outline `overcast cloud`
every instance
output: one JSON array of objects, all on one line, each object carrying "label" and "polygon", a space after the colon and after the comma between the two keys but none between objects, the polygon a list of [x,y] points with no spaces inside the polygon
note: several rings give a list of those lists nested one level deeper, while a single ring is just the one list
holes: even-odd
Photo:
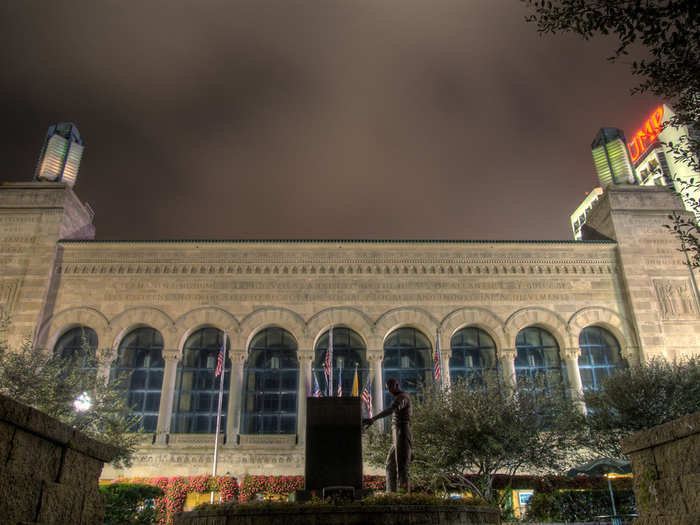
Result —
[{"label": "overcast cloud", "polygon": [[2,126],[0,149],[3,182],[31,180],[47,126],[58,121],[75,121],[87,145],[75,192],[95,208],[98,239],[205,238],[438,238],[461,239],[570,239],[569,215],[596,183],[589,145],[600,126],[619,126],[630,135],[660,101],[628,93],[635,82],[625,65],[605,61],[615,48],[612,41],[585,42],[574,37],[539,37],[518,0],[232,1],[147,1],[73,2],[5,1],[0,9]]}]

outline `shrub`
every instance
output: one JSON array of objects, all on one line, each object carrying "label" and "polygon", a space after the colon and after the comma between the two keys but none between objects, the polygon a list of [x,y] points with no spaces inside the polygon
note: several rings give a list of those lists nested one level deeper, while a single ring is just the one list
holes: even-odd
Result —
[{"label": "shrub", "polygon": [[[527,520],[538,521],[576,522],[593,520],[596,516],[613,514],[608,490],[563,490],[550,493],[535,492],[530,501],[530,506],[527,515]],[[634,493],[630,490],[620,490],[615,492],[615,501],[618,514],[631,514],[635,512]]]},{"label": "shrub", "polygon": [[163,496],[163,490],[156,486],[145,484],[119,483],[113,483],[99,487],[105,499],[105,524],[110,525],[137,524],[150,524],[154,522],[156,515],[153,500]]}]

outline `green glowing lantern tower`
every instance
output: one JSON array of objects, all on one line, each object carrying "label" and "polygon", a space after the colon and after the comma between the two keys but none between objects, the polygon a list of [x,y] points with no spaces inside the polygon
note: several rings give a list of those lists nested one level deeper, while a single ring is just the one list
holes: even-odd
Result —
[{"label": "green glowing lantern tower", "polygon": [[73,187],[76,181],[80,164],[84,149],[84,143],[75,124],[63,122],[50,126],[45,140],[34,176],[34,180],[59,182],[63,182]]},{"label": "green glowing lantern tower", "polygon": [[624,134],[621,129],[605,127],[600,129],[591,146],[594,163],[602,188],[612,184],[637,184],[634,169],[630,159]]}]

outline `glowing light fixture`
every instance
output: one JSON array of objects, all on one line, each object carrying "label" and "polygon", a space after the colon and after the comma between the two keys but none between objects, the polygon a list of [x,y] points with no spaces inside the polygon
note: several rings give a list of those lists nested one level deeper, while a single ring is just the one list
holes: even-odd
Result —
[{"label": "glowing light fixture", "polygon": [[91,406],[91,400],[87,393],[88,392],[84,392],[74,401],[73,405],[76,411],[83,412],[89,410]]},{"label": "glowing light fixture", "polygon": [[63,182],[73,187],[76,181],[84,148],[84,143],[75,124],[71,123],[59,123],[49,127],[34,176],[34,180],[59,182]]},{"label": "glowing light fixture", "polygon": [[614,128],[601,128],[595,138],[591,146],[594,163],[599,179],[603,188],[611,184],[636,184],[635,172],[629,157],[625,141],[624,133],[620,129]]}]

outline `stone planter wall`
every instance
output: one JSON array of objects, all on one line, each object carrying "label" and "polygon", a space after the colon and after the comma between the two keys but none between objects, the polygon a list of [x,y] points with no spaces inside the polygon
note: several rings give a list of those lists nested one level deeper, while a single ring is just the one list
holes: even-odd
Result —
[{"label": "stone planter wall", "polygon": [[103,523],[104,508],[103,499],[98,489],[98,480],[104,463],[113,459],[118,451],[113,447],[100,443],[47,415],[0,395],[0,523],[17,524],[53,524],[90,525]]},{"label": "stone planter wall", "polygon": [[634,475],[634,490],[639,516],[638,525],[697,525],[700,521],[700,411],[668,423],[632,435],[623,441],[623,451],[630,457]]},{"label": "stone planter wall", "polygon": [[397,505],[363,506],[311,506],[247,509],[238,508],[234,505],[222,505],[216,508],[180,513],[175,518],[174,525],[422,525],[428,523],[438,523],[442,525],[500,525],[500,516],[498,510],[486,507],[449,505],[441,506]]}]

